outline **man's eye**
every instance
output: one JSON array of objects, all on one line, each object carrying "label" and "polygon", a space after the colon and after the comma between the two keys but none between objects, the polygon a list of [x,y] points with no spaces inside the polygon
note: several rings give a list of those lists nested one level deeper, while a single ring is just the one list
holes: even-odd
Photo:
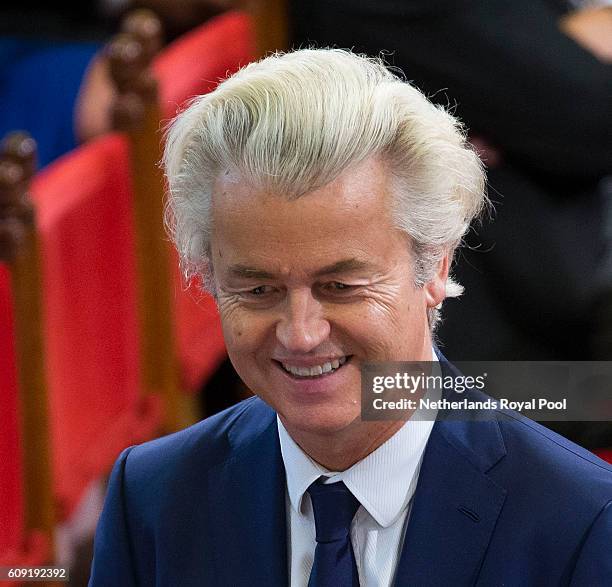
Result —
[{"label": "man's eye", "polygon": [[272,288],[269,286],[262,285],[264,286],[259,286],[252,289],[247,292],[248,294],[256,297],[260,297],[271,292]]},{"label": "man's eye", "polygon": [[326,289],[333,292],[345,292],[350,291],[353,287],[353,286],[340,282],[331,282],[327,284],[326,283],[325,289]]}]

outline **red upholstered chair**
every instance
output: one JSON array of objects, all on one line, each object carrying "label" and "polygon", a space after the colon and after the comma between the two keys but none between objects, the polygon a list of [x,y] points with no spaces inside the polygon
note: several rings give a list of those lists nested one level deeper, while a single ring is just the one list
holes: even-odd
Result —
[{"label": "red upholstered chair", "polygon": [[214,89],[219,81],[227,77],[254,59],[257,54],[255,46],[255,34],[251,17],[245,12],[231,11],[210,20],[175,40],[161,51],[153,61],[154,74],[159,83],[159,97],[163,118],[169,119],[185,106],[186,101],[194,96],[206,93]]},{"label": "red upholstered chair", "polygon": [[[31,565],[51,562],[53,554],[52,536],[54,524],[69,519],[90,483],[107,474],[122,448],[153,438],[161,432],[164,406],[159,390],[144,387],[140,377],[140,366],[130,171],[125,138],[114,133],[92,142],[59,159],[33,178],[29,191],[36,211],[36,229],[28,232],[26,251],[7,266],[0,266],[0,405],[2,412],[0,436],[0,565]],[[46,368],[39,368],[39,358],[45,356]],[[4,237],[0,229],[0,246]]]},{"label": "red upholstered chair", "polygon": [[91,481],[107,473],[120,451],[127,446],[154,437],[159,431],[162,414],[161,398],[140,385],[135,283],[134,237],[130,201],[130,173],[125,138],[113,133],[81,147],[53,163],[35,177],[30,192],[38,213],[38,227],[42,258],[43,302],[49,395],[54,481],[60,520],[71,513],[84,490]]}]

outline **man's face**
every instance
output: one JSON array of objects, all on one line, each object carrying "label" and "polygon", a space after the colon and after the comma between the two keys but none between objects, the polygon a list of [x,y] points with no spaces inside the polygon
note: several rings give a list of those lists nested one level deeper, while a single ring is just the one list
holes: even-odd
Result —
[{"label": "man's face", "polygon": [[328,435],[360,425],[360,366],[366,362],[410,360],[431,360],[431,344],[426,314],[428,308],[437,305],[443,298],[446,263],[431,283],[415,289],[413,261],[407,236],[393,227],[387,170],[378,159],[370,159],[349,170],[329,184],[290,202],[281,194],[258,191],[237,176],[224,175],[217,181],[213,198],[212,258],[223,330],[230,359],[247,386],[277,411],[287,429]]}]

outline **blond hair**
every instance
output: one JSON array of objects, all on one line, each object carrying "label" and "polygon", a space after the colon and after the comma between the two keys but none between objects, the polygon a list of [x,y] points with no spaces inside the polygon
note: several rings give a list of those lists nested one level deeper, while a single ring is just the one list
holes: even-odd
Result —
[{"label": "blond hair", "polygon": [[[387,69],[382,61],[338,49],[305,49],[271,56],[248,65],[223,82],[213,92],[198,97],[170,124],[163,159],[169,190],[166,211],[166,226],[177,248],[186,279],[199,274],[213,291],[210,261],[210,213],[213,184],[219,173],[233,170],[257,187],[272,189],[295,199],[333,180],[349,167],[377,154],[389,162],[395,199],[393,214],[397,227],[409,235],[415,260],[416,286],[421,286],[432,278],[441,257],[453,253],[473,219],[486,204],[484,166],[465,138],[465,132],[458,120],[443,108],[432,104],[420,91]],[[447,298],[460,295],[462,288],[449,277],[446,289]],[[432,329],[439,317],[436,310],[428,316]]]}]

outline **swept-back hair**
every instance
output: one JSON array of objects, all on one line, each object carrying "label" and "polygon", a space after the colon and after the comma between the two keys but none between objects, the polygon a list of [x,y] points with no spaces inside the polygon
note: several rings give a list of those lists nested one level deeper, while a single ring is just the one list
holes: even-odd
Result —
[{"label": "swept-back hair", "polygon": [[[421,286],[433,277],[440,259],[447,253],[452,255],[473,219],[485,205],[483,165],[467,141],[460,122],[442,107],[432,104],[419,90],[387,69],[382,61],[338,49],[305,49],[287,53],[279,53],[248,65],[218,85],[213,92],[197,97],[169,126],[163,160],[169,190],[166,211],[166,227],[179,252],[185,278],[200,275],[214,295],[210,259],[212,185],[221,172],[236,172],[254,186],[269,189],[295,199],[333,180],[348,168],[376,154],[385,160],[392,175],[393,217],[397,227],[409,235],[415,262],[416,286]],[[447,297],[459,296],[463,289],[449,277],[446,289]],[[428,316],[432,329],[438,317],[436,310]]]}]

